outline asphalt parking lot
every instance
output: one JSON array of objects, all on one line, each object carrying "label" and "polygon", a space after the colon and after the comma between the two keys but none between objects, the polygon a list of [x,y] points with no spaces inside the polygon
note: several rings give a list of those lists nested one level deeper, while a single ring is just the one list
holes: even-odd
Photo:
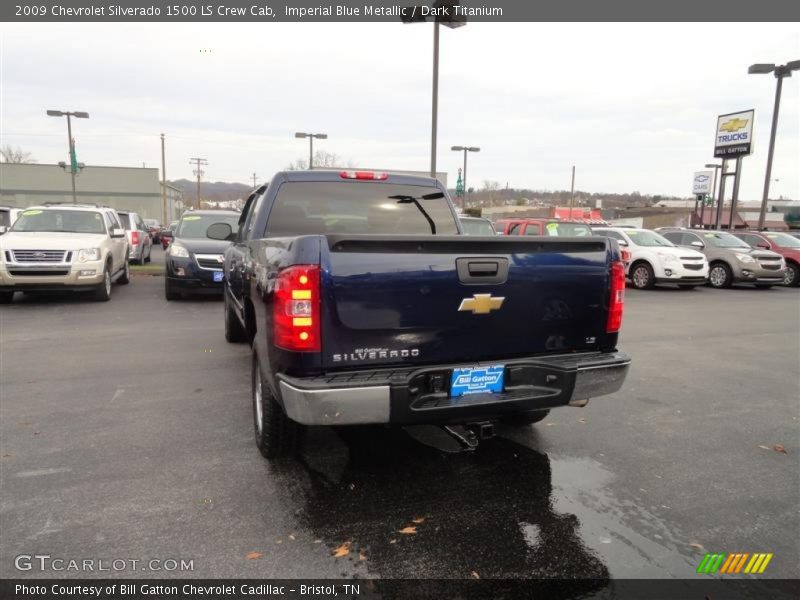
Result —
[{"label": "asphalt parking lot", "polygon": [[435,429],[388,431],[382,428],[318,429],[308,435],[301,457],[267,465],[253,443],[248,347],[224,342],[221,301],[211,298],[166,303],[162,277],[136,276],[129,286],[115,286],[109,303],[96,303],[77,297],[21,297],[0,311],[0,577],[93,576],[89,573],[15,570],[14,556],[39,553],[67,559],[193,560],[191,572],[124,570],[95,576],[158,577],[510,577],[691,578],[705,552],[774,552],[764,577],[797,577],[800,560],[800,427],[799,418],[800,296],[796,288],[628,292],[620,347],[635,359],[623,391],[591,402],[587,408],[562,408],[533,428],[506,431],[471,454],[453,454]]}]

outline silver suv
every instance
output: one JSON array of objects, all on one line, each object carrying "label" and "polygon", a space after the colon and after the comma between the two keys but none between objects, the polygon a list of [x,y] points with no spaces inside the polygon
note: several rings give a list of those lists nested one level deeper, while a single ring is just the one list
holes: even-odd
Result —
[{"label": "silver suv", "polygon": [[684,230],[659,231],[660,233],[674,244],[698,250],[707,256],[709,264],[709,284],[716,288],[727,288],[736,283],[747,283],[759,288],[766,288],[783,283],[786,265],[782,256],[771,251],[752,248],[743,241],[728,232],[708,230]]},{"label": "silver suv", "polygon": [[98,301],[110,300],[112,281],[122,284],[129,284],[128,240],[115,210],[104,206],[72,204],[49,204],[31,207],[23,211],[9,231],[0,238],[0,303],[11,303],[15,291],[90,291]]},{"label": "silver suv", "polygon": [[134,263],[143,264],[150,261],[153,242],[150,237],[148,229],[143,220],[138,213],[127,211],[118,211],[118,215],[121,223],[126,232],[129,245],[129,260]]}]

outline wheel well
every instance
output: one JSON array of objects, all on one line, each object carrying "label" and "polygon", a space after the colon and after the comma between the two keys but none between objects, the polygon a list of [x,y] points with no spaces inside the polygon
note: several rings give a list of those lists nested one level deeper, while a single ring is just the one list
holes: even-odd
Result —
[{"label": "wheel well", "polygon": [[720,259],[718,259],[709,263],[709,269],[713,267],[718,265],[722,265],[732,271],[732,267],[724,260]]},{"label": "wheel well", "polygon": [[636,267],[641,264],[647,265],[653,271],[653,267],[648,260],[639,258],[630,265],[629,269],[629,273],[632,273],[635,268]]}]

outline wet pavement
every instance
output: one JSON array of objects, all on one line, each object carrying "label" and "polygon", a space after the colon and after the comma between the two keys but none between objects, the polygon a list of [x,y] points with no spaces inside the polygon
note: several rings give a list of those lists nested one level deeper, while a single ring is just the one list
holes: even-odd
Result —
[{"label": "wet pavement", "polygon": [[[402,430],[374,427],[311,430],[298,457],[269,464],[260,457],[252,441],[248,348],[223,341],[221,303],[213,298],[166,303],[160,277],[136,276],[130,286],[115,286],[110,303],[97,304],[77,297],[18,298],[13,305],[0,307],[0,531],[0,577],[93,576],[188,577],[579,578],[577,593],[587,593],[617,578],[691,578],[705,552],[774,552],[766,577],[797,577],[800,560],[800,445],[798,359],[800,355],[800,318],[798,289],[629,292],[620,347],[635,359],[629,378],[621,393],[592,401],[586,409],[560,408],[535,427],[504,430],[473,453],[456,453],[452,440],[431,426]],[[193,560],[191,572],[135,570],[87,573],[15,570],[15,555],[41,553],[64,558]]]}]

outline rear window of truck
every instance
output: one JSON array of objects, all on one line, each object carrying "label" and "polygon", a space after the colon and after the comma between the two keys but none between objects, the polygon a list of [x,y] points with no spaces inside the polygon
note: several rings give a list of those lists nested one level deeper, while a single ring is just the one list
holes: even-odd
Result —
[{"label": "rear window of truck", "polygon": [[280,186],[269,215],[265,235],[269,237],[321,234],[340,234],[429,235],[453,235],[459,233],[454,216],[445,197],[437,188],[386,183],[346,182],[287,182]]}]

